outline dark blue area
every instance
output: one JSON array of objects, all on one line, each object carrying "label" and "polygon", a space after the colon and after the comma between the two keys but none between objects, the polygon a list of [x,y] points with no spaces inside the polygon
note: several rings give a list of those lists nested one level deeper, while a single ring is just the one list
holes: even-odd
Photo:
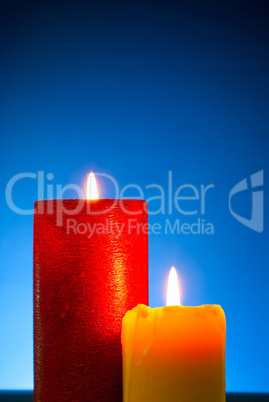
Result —
[{"label": "dark blue area", "polygon": [[[146,198],[156,195],[153,190],[146,190],[145,186],[155,183],[167,188],[168,171],[173,171],[173,189],[187,183],[197,186],[214,184],[214,188],[207,193],[205,215],[201,215],[198,202],[182,201],[182,208],[189,211],[198,209],[194,216],[183,216],[174,210],[171,216],[167,213],[148,217],[151,223],[165,224],[166,218],[192,223],[199,218],[214,223],[214,235],[171,234],[149,235],[150,305],[154,307],[165,304],[165,285],[169,269],[173,264],[178,269],[182,290],[182,303],[186,305],[222,304],[227,318],[227,391],[269,392],[268,371],[269,348],[268,294],[269,268],[267,217],[265,213],[264,232],[258,233],[239,223],[229,212],[228,195],[233,186],[245,178],[250,184],[250,175],[264,169],[265,211],[267,206],[268,134],[268,70],[269,64],[268,3],[262,0],[206,1],[168,2],[53,1],[39,2],[3,1],[0,6],[1,52],[0,130],[1,134],[1,223],[0,314],[1,318],[0,351],[2,364],[0,370],[0,388],[32,388],[32,216],[15,215],[5,203],[4,189],[11,177],[17,173],[42,171],[55,174],[52,185],[74,183],[83,185],[87,172],[92,170],[113,175],[121,188],[132,182],[142,187]],[[36,181],[28,179],[17,183],[13,194],[14,202],[22,208],[31,209],[37,197]],[[247,218],[251,216],[251,188],[233,197],[232,205],[233,211]],[[113,197],[113,190],[104,182],[101,197]]]},{"label": "dark blue area", "polygon": [[[226,402],[268,402],[269,400],[269,394],[247,394],[229,393],[226,397]],[[33,401],[33,396],[32,392],[28,391],[22,392],[19,391],[15,392],[3,391],[5,392],[0,392],[0,401],[7,402],[29,402]]]}]

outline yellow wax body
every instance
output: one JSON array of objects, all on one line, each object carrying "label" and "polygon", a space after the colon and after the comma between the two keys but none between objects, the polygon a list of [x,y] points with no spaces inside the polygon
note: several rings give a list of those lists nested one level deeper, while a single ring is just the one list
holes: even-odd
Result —
[{"label": "yellow wax body", "polygon": [[127,312],[123,320],[122,335],[123,367],[123,402],[225,402],[225,347],[226,325],[225,316],[221,307],[216,305],[208,305],[196,307],[170,306],[152,309],[144,305],[139,305],[132,310]]}]

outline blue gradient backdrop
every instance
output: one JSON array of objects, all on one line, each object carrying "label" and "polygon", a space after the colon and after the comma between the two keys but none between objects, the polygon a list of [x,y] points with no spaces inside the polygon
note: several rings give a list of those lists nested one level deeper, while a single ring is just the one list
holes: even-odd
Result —
[{"label": "blue gradient backdrop", "polygon": [[[227,316],[227,391],[269,391],[268,256],[267,178],[268,164],[268,95],[269,91],[268,72],[268,4],[264,1],[217,1],[155,2],[54,1],[32,2],[3,1],[0,6],[1,48],[1,122],[1,188],[0,349],[0,389],[31,389],[33,385],[32,288],[32,216],[16,215],[5,203],[5,186],[12,176],[21,172],[36,172],[40,170],[54,174],[53,184],[83,183],[88,170],[112,174],[121,187],[133,182],[143,187],[154,182],[167,188],[168,171],[172,170],[174,187],[187,183],[199,186],[213,183],[216,187],[208,194],[205,219],[215,225],[215,235],[149,235],[150,303],[151,307],[164,305],[165,282],[171,265],[175,265],[179,272],[183,294],[183,304],[197,305],[208,303],[222,304]],[[242,225],[231,216],[228,206],[228,192],[239,181],[262,169],[265,175],[265,220],[263,233],[257,233]],[[37,196],[36,182],[30,179],[19,182],[14,188],[14,201],[22,208],[31,208]],[[239,214],[251,217],[251,193],[247,191],[236,197],[233,206]],[[114,196],[108,187],[102,186],[102,197]],[[150,222],[163,222],[166,216],[150,216]],[[183,218],[175,210],[171,219]],[[192,205],[186,201],[186,209],[192,209]],[[154,194],[146,191],[146,197]]]}]

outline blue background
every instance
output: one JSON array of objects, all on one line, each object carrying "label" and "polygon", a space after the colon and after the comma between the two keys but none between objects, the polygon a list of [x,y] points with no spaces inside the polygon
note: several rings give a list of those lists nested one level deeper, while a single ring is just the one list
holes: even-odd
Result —
[{"label": "blue background", "polygon": [[[227,391],[269,391],[268,372],[269,351],[268,286],[267,174],[268,168],[268,60],[268,5],[263,1],[220,1],[157,2],[51,1],[29,2],[2,1],[0,14],[1,40],[1,177],[1,230],[0,311],[1,322],[0,343],[0,389],[29,389],[33,387],[32,376],[33,345],[32,332],[32,217],[15,214],[8,207],[5,200],[5,187],[12,176],[18,173],[43,171],[55,175],[52,184],[84,183],[87,172],[91,170],[110,174],[116,178],[121,188],[130,182],[144,187],[155,182],[167,188],[168,170],[172,171],[174,189],[187,182],[196,186],[214,184],[215,188],[208,193],[205,218],[214,224],[215,235],[149,235],[150,306],[160,306],[165,304],[165,286],[169,269],[174,264],[180,277],[184,305],[222,304],[227,316]],[[228,195],[234,184],[260,170],[265,170],[265,228],[262,234],[255,232],[236,221],[229,212]],[[31,208],[37,196],[36,180],[20,181],[14,188],[14,201],[22,208]],[[233,206],[238,214],[251,217],[251,191],[235,196]],[[198,217],[183,217],[175,210],[171,218],[190,222]],[[101,197],[112,197],[112,190],[103,184]],[[163,222],[167,216],[150,216],[150,222]],[[184,202],[185,209],[192,209],[193,203]],[[146,197],[154,194],[145,191]]]}]

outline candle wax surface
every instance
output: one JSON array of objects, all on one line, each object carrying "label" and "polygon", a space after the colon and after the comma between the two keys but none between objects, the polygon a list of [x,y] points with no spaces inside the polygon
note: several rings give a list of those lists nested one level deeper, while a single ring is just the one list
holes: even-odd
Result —
[{"label": "candle wax surface", "polygon": [[[58,200],[38,201],[35,206],[34,225],[34,398],[35,402],[71,402],[100,401],[117,402],[122,400],[122,379],[121,336],[122,319],[125,313],[140,303],[148,303],[148,233],[135,229],[147,224],[147,214],[144,200],[115,200],[101,199],[92,201],[82,200]],[[75,209],[80,201],[82,207],[78,212],[70,214]]]},{"label": "candle wax surface", "polygon": [[170,306],[152,309],[144,305],[139,305],[132,310],[127,312],[123,320],[122,335],[123,365],[123,402],[225,402],[225,341],[226,325],[224,312],[219,305],[208,305],[196,307]]}]

